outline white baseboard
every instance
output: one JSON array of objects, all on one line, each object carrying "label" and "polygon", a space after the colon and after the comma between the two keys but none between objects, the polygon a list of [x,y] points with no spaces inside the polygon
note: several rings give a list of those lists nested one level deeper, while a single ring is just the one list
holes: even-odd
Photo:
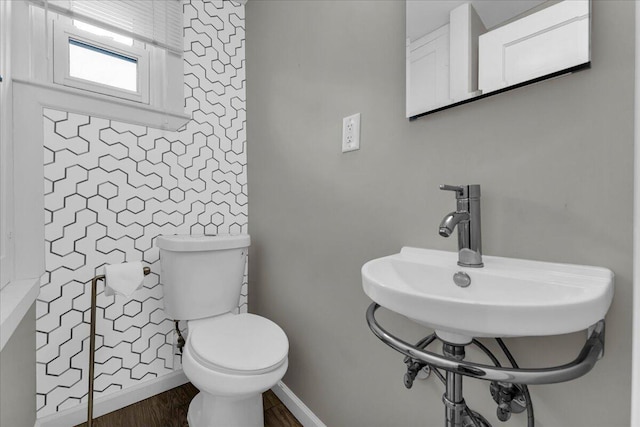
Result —
[{"label": "white baseboard", "polygon": [[281,380],[271,389],[274,393],[304,427],[327,427],[302,401],[301,401]]},{"label": "white baseboard", "polygon": [[[103,415],[125,407],[163,392],[182,385],[188,382],[188,380],[181,369],[166,375],[147,381],[138,384],[115,393],[99,397],[94,400],[93,416],[96,418]],[[47,416],[37,419],[34,427],[67,427],[77,425],[87,421],[87,403],[82,403],[75,407]]]},{"label": "white baseboard", "polygon": [[[99,397],[94,400],[94,418],[104,415],[184,384],[189,382],[181,369],[169,374],[105,396]],[[287,386],[281,381],[271,389],[276,395],[304,427],[327,427]],[[87,403],[83,403],[77,406],[36,420],[34,427],[66,427],[80,424],[87,421]]]}]

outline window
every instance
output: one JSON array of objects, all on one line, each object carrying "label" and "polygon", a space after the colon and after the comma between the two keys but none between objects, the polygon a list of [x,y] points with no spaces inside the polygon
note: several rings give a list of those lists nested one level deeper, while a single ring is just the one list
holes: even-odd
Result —
[{"label": "window", "polygon": [[138,59],[134,58],[101,48],[88,43],[71,38],[69,38],[69,76],[75,78],[91,81],[116,88],[133,92],[137,92]]},{"label": "window", "polygon": [[58,21],[54,25],[55,36],[54,45],[54,82],[77,88],[91,91],[144,103],[149,103],[149,52],[129,38],[130,46],[120,41],[127,41],[127,37],[119,38],[113,37],[114,34],[96,27],[75,21],[73,25],[66,25]]},{"label": "window", "polygon": [[[29,0],[32,30],[31,49],[32,61],[40,61],[43,54],[52,59],[46,74],[34,69],[33,73],[37,80],[71,88],[70,93],[79,89],[93,93],[92,99],[101,98],[108,102],[129,103],[133,100],[142,109],[182,115],[184,105],[182,84],[183,78],[183,31],[182,4],[180,0]],[[41,41],[46,43],[46,48],[41,48]]]}]

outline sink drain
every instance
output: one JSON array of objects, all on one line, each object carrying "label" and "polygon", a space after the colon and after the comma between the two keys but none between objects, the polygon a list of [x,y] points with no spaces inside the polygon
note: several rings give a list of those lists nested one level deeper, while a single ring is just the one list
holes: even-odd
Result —
[{"label": "sink drain", "polygon": [[461,271],[457,272],[453,275],[453,280],[456,285],[460,287],[466,288],[467,287],[471,284],[471,280],[470,276],[466,273]]}]

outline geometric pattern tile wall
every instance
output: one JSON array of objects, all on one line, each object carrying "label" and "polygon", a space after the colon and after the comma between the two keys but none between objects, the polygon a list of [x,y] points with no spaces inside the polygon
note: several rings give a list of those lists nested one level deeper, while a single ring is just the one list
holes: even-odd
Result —
[{"label": "geometric pattern tile wall", "polygon": [[[44,111],[46,272],[42,278],[40,295],[37,301],[37,374],[38,418],[72,407],[87,400],[90,282],[92,277],[101,273],[105,264],[140,260],[153,271],[131,300],[104,295],[102,283],[98,284],[95,397],[105,395],[172,372],[180,362],[175,358],[173,323],[163,312],[162,291],[159,281],[159,254],[154,241],[159,234],[247,233],[247,198],[244,47],[244,7],[228,1],[188,0],[183,3],[184,19],[185,110],[193,117],[179,132],[169,132],[92,117],[48,109]],[[246,278],[238,311],[246,311],[247,289]]]}]

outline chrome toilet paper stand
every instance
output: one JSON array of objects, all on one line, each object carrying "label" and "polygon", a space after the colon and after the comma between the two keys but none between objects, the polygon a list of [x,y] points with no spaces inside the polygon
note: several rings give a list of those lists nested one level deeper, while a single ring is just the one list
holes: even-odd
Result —
[{"label": "chrome toilet paper stand", "polygon": [[[89,375],[88,398],[88,407],[87,426],[92,427],[93,421],[93,405],[94,383],[94,372],[95,350],[96,318],[97,282],[105,279],[105,275],[96,275],[91,282],[91,312],[90,335],[89,358]],[[143,272],[144,276],[148,275],[151,271],[149,267],[144,267]]]}]

